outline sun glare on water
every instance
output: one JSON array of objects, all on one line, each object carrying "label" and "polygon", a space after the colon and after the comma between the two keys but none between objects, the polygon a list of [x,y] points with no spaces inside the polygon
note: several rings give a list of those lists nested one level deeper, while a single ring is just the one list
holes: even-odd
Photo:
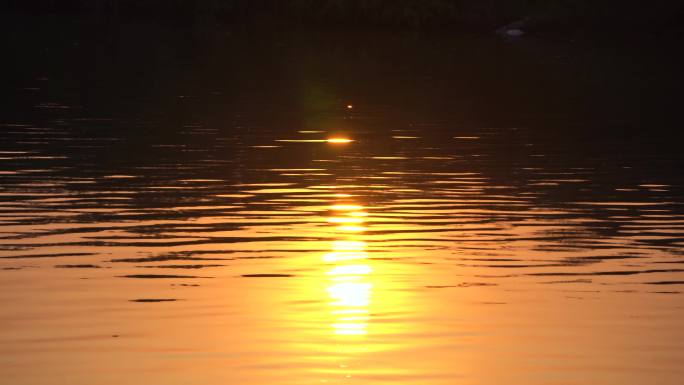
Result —
[{"label": "sun glare on water", "polygon": [[348,138],[336,137],[332,137],[334,138],[329,138],[326,140],[328,143],[339,144],[344,144],[352,142],[353,140]]}]

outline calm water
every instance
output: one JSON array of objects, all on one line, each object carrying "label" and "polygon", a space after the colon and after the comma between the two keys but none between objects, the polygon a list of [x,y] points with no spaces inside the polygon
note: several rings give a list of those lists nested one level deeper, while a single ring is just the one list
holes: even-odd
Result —
[{"label": "calm water", "polygon": [[661,61],[632,61],[637,54],[530,42],[504,42],[493,39],[427,40],[381,36],[372,39],[304,36],[244,42],[244,35],[218,37],[205,46],[169,31],[130,26],[118,42],[100,46],[66,33],[36,47],[12,46],[20,59],[5,65],[0,151],[0,372],[6,384],[443,384],[679,384],[684,373],[684,174],[684,159],[675,137],[663,129],[672,100],[664,92],[675,87]]}]

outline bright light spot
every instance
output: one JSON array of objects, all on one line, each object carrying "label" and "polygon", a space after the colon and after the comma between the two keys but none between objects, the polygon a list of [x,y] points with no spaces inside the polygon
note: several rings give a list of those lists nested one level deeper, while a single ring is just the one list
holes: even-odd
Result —
[{"label": "bright light spot", "polygon": [[363,259],[367,258],[367,253],[363,252],[349,251],[348,252],[342,251],[332,252],[328,253],[323,256],[323,260],[326,262],[332,262],[345,261],[352,260]]},{"label": "bright light spot", "polygon": [[370,283],[357,283],[345,282],[332,285],[327,288],[330,297],[336,301],[331,303],[332,306],[341,307],[367,307],[370,302],[370,294],[372,286]]},{"label": "bright light spot", "polygon": [[346,138],[330,138],[326,140],[328,143],[339,144],[344,144],[352,142],[353,140]]},{"label": "bright light spot", "polygon": [[335,329],[335,334],[340,335],[365,335],[368,333],[365,329],[365,324],[363,324],[363,329],[356,330],[354,329],[344,329],[342,328],[342,324],[334,324],[333,326]]},{"label": "bright light spot", "polygon": [[363,275],[368,274],[373,271],[370,266],[366,265],[340,265],[342,266],[337,266],[326,273],[329,275]]},{"label": "bright light spot", "polygon": [[363,222],[363,219],[359,218],[349,217],[331,217],[326,220],[330,223],[345,224],[358,224]]},{"label": "bright light spot", "polygon": [[354,329],[358,330],[359,329],[363,329],[367,326],[363,323],[337,323],[332,325],[334,328],[339,329]]},{"label": "bright light spot", "polygon": [[351,205],[338,204],[340,205],[336,205],[330,206],[331,211],[332,210],[339,211],[353,211],[362,210],[363,208],[362,206],[358,205]]},{"label": "bright light spot", "polygon": [[361,251],[365,249],[366,244],[362,241],[334,241],[332,244],[334,251]]},{"label": "bright light spot", "polygon": [[331,282],[360,282],[364,276],[365,275],[336,275],[338,276],[334,276],[330,277]]},{"label": "bright light spot", "polygon": [[[331,314],[336,315],[341,315],[360,314],[367,314],[370,312],[366,309],[360,308],[348,308],[346,309],[336,309],[331,311]],[[344,318],[348,318],[346,317],[337,317],[341,319]]]},{"label": "bright light spot", "polygon": [[342,225],[344,226],[338,226],[336,229],[341,232],[362,232],[366,230],[366,228],[362,226],[346,225]]},{"label": "bright light spot", "polygon": [[353,105],[349,104],[345,107],[347,107],[347,109],[353,109]]}]

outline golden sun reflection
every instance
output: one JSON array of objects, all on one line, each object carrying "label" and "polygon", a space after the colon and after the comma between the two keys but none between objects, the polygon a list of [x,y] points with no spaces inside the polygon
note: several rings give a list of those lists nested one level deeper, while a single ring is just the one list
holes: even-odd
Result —
[{"label": "golden sun reflection", "polygon": [[363,232],[366,228],[362,226],[346,225],[336,227],[337,231],[344,232]]},{"label": "golden sun reflection", "polygon": [[370,230],[379,222],[363,199],[363,195],[354,192],[356,185],[330,184],[319,194],[327,200],[317,205],[306,225],[312,239],[296,245],[310,252],[301,253],[301,258],[293,258],[290,269],[310,272],[292,280],[293,289],[279,291],[277,296],[292,304],[296,311],[286,312],[282,315],[291,329],[297,331],[286,337],[289,350],[303,352],[313,367],[312,372],[331,383],[339,383],[338,379],[398,372],[393,368],[378,369],[367,362],[398,354],[407,346],[401,341],[387,342],[389,337],[400,336],[413,326],[405,322],[396,322],[395,315],[404,311],[414,311],[419,304],[408,305],[404,277],[417,273],[415,266],[398,264],[388,257],[390,253],[382,242],[376,242],[379,236]]},{"label": "golden sun reflection", "polygon": [[344,144],[348,143],[353,142],[353,140],[348,138],[337,137],[333,137],[326,140],[328,143],[337,144]]},{"label": "golden sun reflection", "polygon": [[333,251],[361,251],[365,249],[366,245],[365,241],[351,240],[338,240],[332,242]]},{"label": "golden sun reflection", "polygon": [[336,204],[338,205],[334,205],[330,206],[330,209],[336,211],[358,211],[363,209],[363,207],[359,205],[349,204]]},{"label": "golden sun reflection", "polygon": [[330,300],[329,304],[331,308],[330,313],[332,317],[331,327],[334,334],[343,336],[366,335],[373,286],[369,278],[373,270],[369,264],[362,262],[367,261],[366,242],[358,238],[365,230],[363,217],[367,216],[363,206],[356,204],[336,204],[329,207],[333,214],[327,221],[333,224],[343,224],[335,229],[339,232],[331,245],[331,251],[322,256],[323,261],[331,265],[326,274],[329,278],[329,283],[326,289]]},{"label": "golden sun reflection", "polygon": [[329,217],[327,220],[328,222],[336,224],[354,224],[363,223],[363,219],[361,218],[349,217]]}]

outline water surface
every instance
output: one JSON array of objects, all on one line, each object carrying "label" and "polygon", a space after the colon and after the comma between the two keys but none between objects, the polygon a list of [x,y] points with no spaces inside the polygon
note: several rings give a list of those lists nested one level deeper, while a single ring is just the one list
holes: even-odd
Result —
[{"label": "water surface", "polygon": [[683,157],[666,126],[672,118],[654,113],[672,101],[643,101],[643,92],[659,93],[671,88],[668,72],[647,59],[616,71],[606,71],[625,57],[603,48],[561,46],[542,42],[503,42],[495,39],[427,40],[381,36],[368,40],[304,36],[243,42],[244,36],[220,38],[205,46],[190,40],[184,47],[173,32],[128,26],[118,43],[101,46],[62,37],[46,44],[46,50],[61,50],[57,58],[40,50],[14,47],[27,57],[13,65],[0,130],[0,374],[11,384],[298,384],[614,384],[679,384],[683,370],[684,194]]}]

